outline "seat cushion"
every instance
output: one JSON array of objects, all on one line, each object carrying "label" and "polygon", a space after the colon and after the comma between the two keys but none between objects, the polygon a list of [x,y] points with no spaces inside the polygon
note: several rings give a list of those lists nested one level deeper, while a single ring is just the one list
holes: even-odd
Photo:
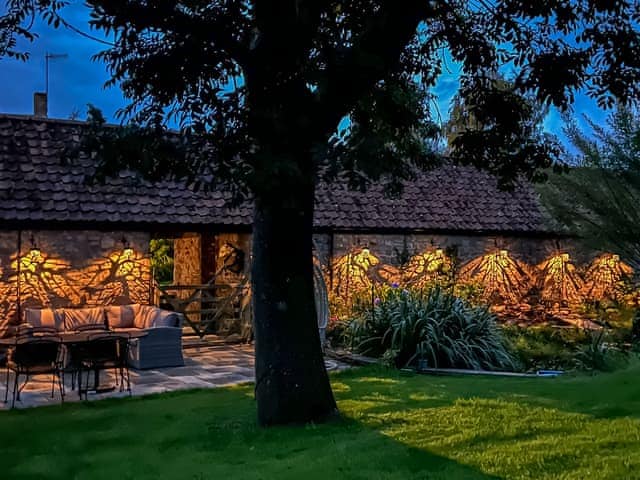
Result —
[{"label": "seat cushion", "polygon": [[134,327],[134,321],[137,311],[141,306],[137,304],[131,304],[133,305],[109,306],[105,307],[105,313],[108,326],[115,329],[124,328],[130,328]]},{"label": "seat cushion", "polygon": [[130,334],[134,333],[138,333],[142,330],[141,329],[134,327],[120,327],[116,328],[113,328],[113,332],[114,331],[118,333]]},{"label": "seat cushion", "polygon": [[24,314],[25,323],[35,327],[53,327],[60,331],[64,330],[64,316],[62,315],[60,310],[46,309],[32,309],[26,308]]},{"label": "seat cushion", "polygon": [[72,331],[80,327],[90,325],[105,325],[105,315],[104,308],[100,307],[94,307],[92,308],[66,309],[62,309],[61,308],[64,320],[64,327],[66,331]]}]

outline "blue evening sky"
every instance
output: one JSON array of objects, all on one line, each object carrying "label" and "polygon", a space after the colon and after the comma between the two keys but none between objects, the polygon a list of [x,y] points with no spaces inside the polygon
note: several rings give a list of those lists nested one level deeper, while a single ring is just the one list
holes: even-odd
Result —
[{"label": "blue evening sky", "polygon": [[[126,103],[118,87],[106,89],[102,86],[109,77],[104,64],[91,61],[91,56],[105,48],[105,46],[62,27],[56,30],[40,22],[33,29],[41,36],[32,44],[25,43],[21,46],[31,53],[31,57],[26,63],[10,59],[0,59],[0,113],[31,114],[33,107],[33,92],[44,91],[45,83],[44,57],[46,52],[57,54],[68,54],[68,58],[50,60],[49,91],[49,116],[53,118],[68,118],[75,113],[83,120],[86,116],[86,105],[90,103],[102,109],[108,121],[116,123],[115,112]],[[436,108],[444,121],[447,117],[450,102],[458,87],[459,67],[448,61],[448,71],[441,76],[435,90],[439,99]],[[607,114],[599,109],[592,100],[583,95],[577,95],[573,113],[580,119],[584,113],[600,124]],[[87,24],[88,15],[86,8],[76,4],[65,9],[65,18],[74,26],[95,36],[101,35],[90,31]],[[557,112],[552,110],[545,121],[545,130],[561,136],[562,120]]]}]

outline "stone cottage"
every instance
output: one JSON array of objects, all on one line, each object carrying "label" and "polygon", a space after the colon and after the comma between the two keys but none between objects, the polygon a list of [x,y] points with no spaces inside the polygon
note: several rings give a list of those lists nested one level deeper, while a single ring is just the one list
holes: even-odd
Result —
[{"label": "stone cottage", "polygon": [[[152,238],[173,239],[175,269],[172,287],[236,283],[247,273],[250,262],[252,208],[250,203],[230,208],[226,192],[193,192],[181,184],[167,181],[151,184],[126,171],[98,186],[84,182],[93,170],[91,159],[84,158],[70,166],[61,162],[62,151],[80,140],[83,122],[0,114],[0,329],[17,322],[25,307],[46,305],[56,307],[160,301],[149,257],[149,243]],[[454,252],[459,266],[490,252],[507,252],[511,257],[528,264],[538,264],[558,250],[572,249],[565,239],[549,228],[536,191],[524,183],[511,192],[499,191],[494,177],[469,167],[446,166],[424,174],[406,186],[400,198],[386,198],[378,185],[364,193],[349,191],[343,184],[318,185],[314,241],[317,259],[324,268],[328,290],[340,289],[339,260],[358,251],[393,269],[428,251]],[[178,297],[187,298],[193,293],[186,288]]]}]

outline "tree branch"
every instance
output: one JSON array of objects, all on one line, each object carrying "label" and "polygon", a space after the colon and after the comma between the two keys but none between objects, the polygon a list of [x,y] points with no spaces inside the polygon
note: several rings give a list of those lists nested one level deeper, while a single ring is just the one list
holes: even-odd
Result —
[{"label": "tree branch", "polygon": [[379,12],[371,18],[368,28],[354,41],[353,46],[343,52],[337,52],[327,69],[327,74],[320,82],[316,97],[325,128],[335,128],[337,123],[350,109],[361,96],[363,91],[368,91],[387,74],[395,69],[406,46],[415,34],[419,25],[429,12],[429,2],[422,0],[406,0],[400,6],[395,2],[389,0],[384,2]]},{"label": "tree branch", "polygon": [[[130,0],[89,0],[87,3],[102,15],[113,18],[112,26],[134,30],[139,33],[146,31],[158,31],[164,33],[172,33],[181,38],[196,38],[200,41],[207,40],[216,48],[225,52],[242,66],[247,62],[249,53],[249,32],[247,15],[241,1],[233,0],[215,2],[200,8],[189,9],[182,3],[169,0],[157,0],[148,4]],[[90,22],[95,25],[100,24],[99,19]],[[230,23],[230,18],[237,19]],[[246,22],[241,21],[246,18]]]},{"label": "tree branch", "polygon": [[302,73],[303,66],[307,62],[310,48],[319,27],[322,15],[330,5],[330,0],[290,0],[285,2],[276,0],[257,0],[255,4],[255,25],[254,38],[251,45],[251,70],[255,80],[260,84],[271,82],[277,83],[283,79],[274,78],[273,73],[277,72],[285,76]]}]

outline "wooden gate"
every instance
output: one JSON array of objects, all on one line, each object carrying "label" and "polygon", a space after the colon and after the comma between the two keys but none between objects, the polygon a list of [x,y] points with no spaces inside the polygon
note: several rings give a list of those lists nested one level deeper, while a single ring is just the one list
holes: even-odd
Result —
[{"label": "wooden gate", "polygon": [[158,286],[158,294],[157,302],[161,306],[184,314],[187,325],[201,338],[210,333],[225,335],[232,333],[238,333],[242,336],[245,329],[243,323],[243,310],[248,307],[244,299],[249,293],[249,285],[246,279],[236,284],[169,285]]}]

